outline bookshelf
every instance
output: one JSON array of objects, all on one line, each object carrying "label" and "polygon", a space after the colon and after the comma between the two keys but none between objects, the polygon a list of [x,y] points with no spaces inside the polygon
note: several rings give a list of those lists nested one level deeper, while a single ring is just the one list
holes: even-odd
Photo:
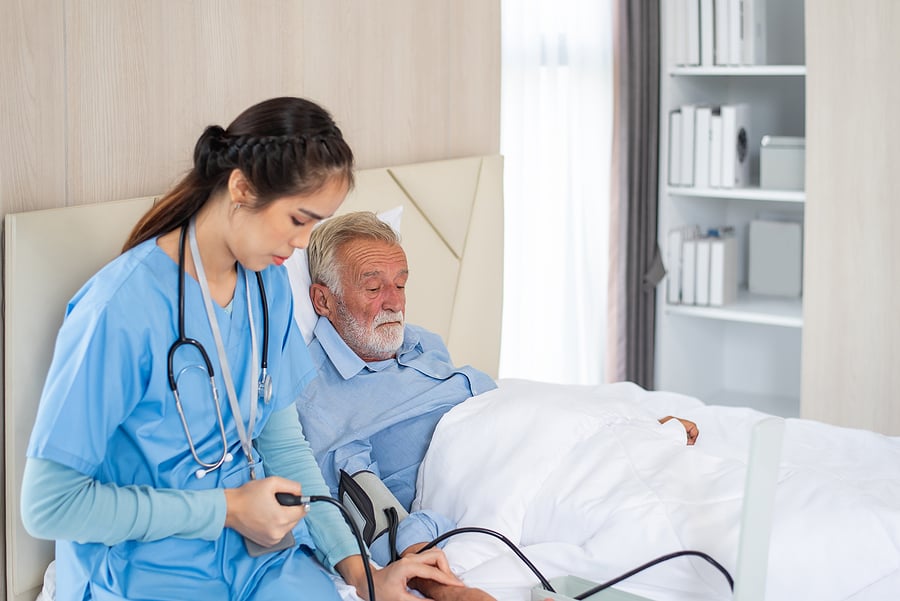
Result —
[{"label": "bookshelf", "polygon": [[[710,404],[746,406],[785,417],[796,417],[800,414],[801,346],[803,322],[803,298],[755,295],[748,292],[748,225],[754,219],[803,222],[806,195],[803,191],[760,188],[760,145],[763,135],[805,137],[804,0],[769,0],[766,4],[766,65],[676,65],[676,32],[685,20],[678,12],[684,0],[662,2],[662,45],[660,119],[659,245],[665,262],[669,230],[694,223],[703,229],[731,224],[736,231],[739,292],[735,301],[719,306],[706,306],[668,302],[665,279],[658,289],[656,335],[656,387],[695,396]],[[669,175],[669,111],[687,104],[717,106],[744,102],[748,107],[749,186],[732,188],[671,185]]]}]

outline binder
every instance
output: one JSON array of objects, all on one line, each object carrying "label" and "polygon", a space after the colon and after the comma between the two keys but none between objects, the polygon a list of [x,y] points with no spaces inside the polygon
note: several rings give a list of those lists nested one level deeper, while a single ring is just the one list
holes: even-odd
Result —
[{"label": "binder", "polygon": [[711,238],[710,249],[709,305],[714,306],[722,306],[732,303],[737,300],[738,288],[738,282],[737,241],[733,234],[730,233]]},{"label": "binder", "polygon": [[742,0],[729,0],[728,13],[728,56],[728,65],[740,65],[742,58]]},{"label": "binder", "polygon": [[766,65],[766,0],[741,0],[743,10],[742,17],[742,64],[749,65]]},{"label": "binder", "polygon": [[710,106],[698,106],[695,113],[695,134],[694,187],[699,188],[708,188],[710,185],[710,167],[711,145],[710,135],[711,131],[711,122],[712,110]]},{"label": "binder", "polygon": [[682,121],[680,109],[670,110],[669,117],[668,166],[668,183],[672,186],[677,186],[681,185],[681,137]]},{"label": "binder", "polygon": [[667,300],[668,304],[677,304],[682,302],[682,290],[683,246],[685,240],[694,238],[698,235],[699,229],[695,224],[671,229],[668,233],[667,237],[666,260],[667,282],[666,288]]},{"label": "binder", "polygon": [[749,107],[745,104],[735,104],[721,106],[722,128],[722,188],[737,188],[749,186],[750,165],[749,132],[748,122],[749,116]]},{"label": "binder", "polygon": [[667,287],[667,302],[670,304],[677,304],[681,302],[681,279],[682,257],[683,231],[680,227],[668,231],[666,255]]},{"label": "binder", "polygon": [[687,238],[683,241],[682,250],[682,274],[681,297],[682,303],[690,305],[695,304],[696,290],[696,259],[697,241],[693,238]]},{"label": "binder", "polygon": [[681,149],[680,153],[681,171],[680,181],[682,186],[694,186],[694,168],[695,122],[696,106],[688,104],[681,106]]},{"label": "binder", "polygon": [[729,11],[731,0],[714,0],[715,40],[715,54],[714,59],[716,65],[724,66],[729,64],[730,58],[730,47],[728,34],[729,30]]},{"label": "binder", "polygon": [[670,43],[673,58],[675,66],[682,66],[686,64],[687,49],[686,51],[687,44],[685,28],[686,21],[684,7],[684,0],[674,0],[666,6],[671,12],[669,32],[671,40]]},{"label": "binder", "polygon": [[700,5],[699,9],[700,13],[700,65],[705,67],[714,66],[715,44],[714,0],[700,0]]},{"label": "binder", "polygon": [[701,52],[700,43],[700,0],[686,0],[686,25],[685,30],[687,38],[687,64],[693,66],[699,65]]},{"label": "binder", "polygon": [[709,184],[711,188],[718,188],[722,186],[722,153],[723,149],[722,144],[722,122],[721,111],[719,107],[714,107],[711,112],[710,125],[710,151]]},{"label": "binder", "polygon": [[710,305],[710,261],[711,241],[711,237],[704,237],[696,240],[696,262],[695,283],[696,287],[695,298],[695,304],[700,305]]}]

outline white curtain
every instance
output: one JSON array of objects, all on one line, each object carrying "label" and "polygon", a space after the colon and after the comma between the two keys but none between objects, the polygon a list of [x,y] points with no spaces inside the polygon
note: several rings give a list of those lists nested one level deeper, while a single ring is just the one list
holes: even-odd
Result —
[{"label": "white curtain", "polygon": [[504,296],[500,376],[564,383],[593,384],[603,382],[607,298],[610,150],[612,142],[612,0],[502,0],[501,152],[505,157],[505,241]]}]

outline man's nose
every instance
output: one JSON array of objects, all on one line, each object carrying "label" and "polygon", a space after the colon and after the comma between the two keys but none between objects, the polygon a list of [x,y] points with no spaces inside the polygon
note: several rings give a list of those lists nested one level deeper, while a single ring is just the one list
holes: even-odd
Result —
[{"label": "man's nose", "polygon": [[404,289],[396,287],[390,287],[386,292],[383,301],[383,309],[395,312],[403,311],[405,307],[405,293]]}]

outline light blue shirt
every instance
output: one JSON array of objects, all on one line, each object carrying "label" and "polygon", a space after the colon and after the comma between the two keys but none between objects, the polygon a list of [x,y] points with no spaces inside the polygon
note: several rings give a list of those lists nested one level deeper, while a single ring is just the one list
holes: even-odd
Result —
[{"label": "light blue shirt", "polygon": [[[223,488],[239,486],[248,480],[247,460],[240,448],[235,419],[228,404],[218,356],[196,279],[185,278],[185,334],[202,342],[214,366],[227,442],[234,461],[200,479],[167,381],[167,351],[177,337],[178,267],[151,239],[120,256],[95,275],[71,300],[57,341],[27,453],[31,461],[23,486],[23,519],[47,537],[57,539],[57,598],[64,601],[89,597],[178,599],[211,597],[237,599],[251,597],[297,555],[306,556],[300,548],[252,559],[246,552],[241,535],[224,526],[225,508]],[[293,322],[291,304],[270,302],[268,367],[273,378],[274,393],[271,402],[259,402],[251,376],[251,352],[244,278],[253,276],[239,268],[232,313],[215,309],[240,402],[240,418],[246,426],[252,401],[256,403],[258,415],[252,436],[258,444],[254,454],[266,471],[301,481],[305,494],[322,494],[328,491],[296,420],[283,420],[300,391],[315,375],[301,336]],[[178,385],[198,455],[208,462],[220,456],[222,447],[207,376],[193,367],[200,363],[198,352],[184,346],[175,355],[174,372],[183,372]],[[329,565],[359,551],[340,514],[315,508],[321,519],[312,513],[293,530],[298,542]],[[273,267],[262,272],[269,299],[292,297],[284,269]],[[251,281],[251,298],[257,329],[261,333],[261,307],[257,286]],[[40,484],[50,477],[76,485],[52,491]]]},{"label": "light blue shirt", "polygon": [[[439,336],[417,326],[407,325],[404,331],[404,341],[395,358],[366,363],[346,344],[328,320],[320,317],[308,349],[319,375],[303,392],[297,403],[298,412],[309,442],[333,495],[337,494],[340,470],[353,474],[363,469],[377,474],[408,511],[415,497],[417,472],[438,421],[451,408],[468,398],[495,388],[496,384],[488,375],[468,366],[458,368],[453,366],[447,349]],[[456,525],[447,517],[426,510],[413,513],[399,525],[396,550],[401,551],[411,544],[430,541]],[[389,550],[384,536],[371,549],[375,561],[386,564]]]}]

